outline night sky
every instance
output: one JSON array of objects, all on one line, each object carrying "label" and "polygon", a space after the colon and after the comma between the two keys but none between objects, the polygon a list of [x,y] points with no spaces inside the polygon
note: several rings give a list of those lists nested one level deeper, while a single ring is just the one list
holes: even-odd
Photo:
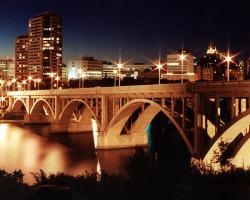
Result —
[{"label": "night sky", "polygon": [[209,41],[214,41],[219,50],[226,50],[229,43],[232,52],[241,52],[242,57],[249,57],[250,53],[250,2],[238,0],[233,2],[221,0],[212,1],[152,0],[91,0],[87,1],[73,0],[8,0],[1,1],[0,24],[0,57],[10,56],[11,58],[14,54],[14,43],[17,36],[28,31],[28,19],[34,15],[46,11],[53,11],[62,16],[64,31],[63,33],[64,41],[63,53],[65,62],[72,58],[77,58],[87,55],[107,60],[117,60],[120,51],[124,60],[131,59],[135,61],[142,61],[146,58],[156,58],[161,51],[162,56],[181,47],[190,48],[196,55],[200,56],[205,53]]}]

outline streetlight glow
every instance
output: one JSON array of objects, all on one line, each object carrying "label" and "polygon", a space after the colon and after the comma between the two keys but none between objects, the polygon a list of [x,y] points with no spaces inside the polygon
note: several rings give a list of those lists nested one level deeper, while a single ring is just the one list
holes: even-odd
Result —
[{"label": "streetlight glow", "polygon": [[227,78],[228,83],[230,80],[230,62],[233,62],[232,58],[235,56],[230,56],[230,52],[228,50],[227,54],[228,55],[223,57],[225,58],[224,62],[227,62],[227,72],[226,70]]},{"label": "streetlight glow", "polygon": [[5,97],[3,96],[1,96],[0,101],[3,102],[5,101]]},{"label": "streetlight glow", "polygon": [[157,65],[156,63],[156,65],[158,69],[158,84],[160,85],[161,74],[161,70],[163,66],[164,65],[160,63],[160,59]]},{"label": "streetlight glow", "polygon": [[230,57],[229,55],[225,57],[225,59],[227,62],[231,62],[232,61],[232,57]]}]

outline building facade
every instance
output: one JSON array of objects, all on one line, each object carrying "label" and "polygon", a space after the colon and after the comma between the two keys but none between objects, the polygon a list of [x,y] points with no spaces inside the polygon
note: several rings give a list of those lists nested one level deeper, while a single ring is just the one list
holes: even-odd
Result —
[{"label": "building facade", "polygon": [[85,74],[87,79],[102,79],[103,77],[103,61],[99,60],[97,60],[93,57],[92,57],[86,56],[88,57],[82,57],[81,64],[81,70],[86,73]]},{"label": "building facade", "polygon": [[28,71],[28,55],[29,43],[29,39],[28,35],[21,35],[17,37],[15,44],[15,77],[19,80],[27,79]]},{"label": "building facade", "polygon": [[[182,49],[167,55],[167,73],[163,73],[162,76],[164,79],[173,80],[188,79],[186,80],[194,81],[198,79],[198,75],[195,68],[196,66],[196,58],[190,50],[186,49]],[[183,58],[181,60],[181,56],[182,54]]]},{"label": "building facade", "polygon": [[53,13],[43,13],[39,15],[32,17],[29,21],[29,38],[28,61],[28,73],[33,77],[41,78],[44,82],[49,77],[52,72],[60,76],[62,75],[62,44],[63,46],[62,37],[62,21],[61,17]]},{"label": "building facade", "polygon": [[0,59],[0,80],[7,80],[5,81],[13,79],[15,76],[15,63],[13,59]]},{"label": "building facade", "polygon": [[104,62],[100,60],[98,60],[91,56],[92,57],[88,56],[87,57],[83,57],[80,59],[78,59],[70,60],[68,64],[68,79],[82,79],[80,78],[89,79],[102,79],[103,77],[103,70]]},{"label": "building facade", "polygon": [[70,60],[68,63],[67,72],[69,81],[71,79],[77,79],[81,78],[80,74],[81,66],[81,59],[72,59],[74,60]]}]

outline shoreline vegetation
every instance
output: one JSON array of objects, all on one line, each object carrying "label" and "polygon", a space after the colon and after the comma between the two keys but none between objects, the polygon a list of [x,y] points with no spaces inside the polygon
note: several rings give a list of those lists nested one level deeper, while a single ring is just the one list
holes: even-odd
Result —
[{"label": "shoreline vegetation", "polygon": [[212,161],[220,166],[221,171],[215,171],[210,166],[206,167],[202,164],[189,167],[182,167],[172,166],[168,163],[160,159],[151,161],[142,148],[138,148],[131,157],[127,167],[130,177],[126,178],[119,175],[109,175],[104,172],[100,174],[96,172],[90,173],[86,171],[79,175],[75,176],[70,175],[60,172],[53,174],[46,173],[42,170],[38,173],[32,173],[35,180],[34,185],[29,185],[23,182],[24,175],[22,171],[18,170],[11,172],[6,172],[4,169],[0,170],[0,199],[37,200],[55,200],[106,199],[173,199],[177,200],[210,199],[249,199],[250,195],[250,170],[245,170],[236,168],[230,164],[230,159],[223,156],[223,152],[216,152]]}]

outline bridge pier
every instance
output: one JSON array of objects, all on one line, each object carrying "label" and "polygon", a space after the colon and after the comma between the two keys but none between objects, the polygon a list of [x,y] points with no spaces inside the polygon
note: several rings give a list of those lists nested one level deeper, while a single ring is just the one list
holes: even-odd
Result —
[{"label": "bridge pier", "polygon": [[91,122],[87,122],[87,120],[85,123],[73,122],[68,123],[57,121],[55,121],[51,123],[50,128],[51,133],[57,133],[70,132],[74,133],[81,132],[92,132],[92,126]]},{"label": "bridge pier", "polygon": [[123,135],[112,134],[110,135],[101,134],[99,133],[97,137],[97,142],[96,149],[108,149],[127,148],[142,147],[146,147],[148,144],[148,138],[146,133],[140,133],[135,133]]}]

